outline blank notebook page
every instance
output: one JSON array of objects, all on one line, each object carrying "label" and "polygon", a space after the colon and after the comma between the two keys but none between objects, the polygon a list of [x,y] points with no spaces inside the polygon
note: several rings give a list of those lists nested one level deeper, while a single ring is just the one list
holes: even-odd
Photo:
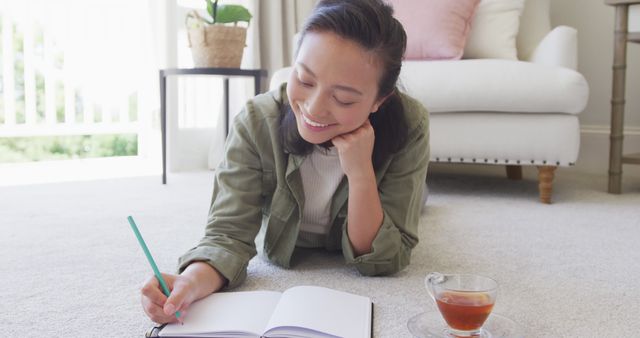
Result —
[{"label": "blank notebook page", "polygon": [[298,326],[324,332],[331,335],[341,337],[356,337],[369,338],[371,334],[371,302],[369,298],[326,288],[311,286],[300,286],[291,288],[284,292],[278,305],[267,327],[267,331],[278,326]]},{"label": "blank notebook page", "polygon": [[282,293],[270,291],[245,291],[247,292],[221,293],[215,293],[194,303],[187,309],[187,313],[184,319],[184,325],[176,324],[169,324],[161,331],[160,336],[167,335],[176,336],[212,332],[248,332],[259,335],[263,332]]}]

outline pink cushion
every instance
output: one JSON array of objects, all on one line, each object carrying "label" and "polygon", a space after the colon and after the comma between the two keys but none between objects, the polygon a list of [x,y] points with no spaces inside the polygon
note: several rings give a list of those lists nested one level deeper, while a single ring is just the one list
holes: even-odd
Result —
[{"label": "pink cushion", "polygon": [[470,30],[472,19],[480,0],[387,0],[394,8],[395,17],[402,23],[407,34],[407,47],[405,59],[437,60],[452,59],[460,59],[463,54],[467,36]]}]

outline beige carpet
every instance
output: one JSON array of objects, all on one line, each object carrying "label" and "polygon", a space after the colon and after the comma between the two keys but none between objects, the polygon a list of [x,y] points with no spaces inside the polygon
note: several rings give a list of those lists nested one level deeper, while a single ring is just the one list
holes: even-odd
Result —
[{"label": "beige carpet", "polygon": [[[424,275],[431,271],[481,273],[492,277],[501,283],[495,312],[512,318],[523,326],[530,337],[632,337],[640,333],[640,287],[640,179],[625,179],[625,195],[607,195],[605,176],[579,176],[570,170],[560,171],[556,181],[553,206],[537,203],[537,187],[528,170],[525,180],[516,182],[503,179],[500,172],[476,175],[431,174],[429,179],[431,192],[420,226],[421,242],[414,252],[410,268],[392,277],[376,278],[361,277],[353,268],[343,266],[341,255],[315,251],[299,252],[294,269],[283,270],[258,257],[250,263],[248,281],[240,289],[260,289],[283,290],[293,285],[308,284],[319,285],[370,296],[375,302],[375,337],[410,337],[405,323],[413,315],[434,308],[423,286]],[[167,186],[160,185],[160,177],[152,177],[0,188],[0,337],[138,337],[152,324],[144,315],[139,304],[139,288],[151,271],[126,221],[126,215],[134,215],[161,270],[173,271],[178,256],[198,240],[202,232],[210,197],[212,172],[171,174]]]}]

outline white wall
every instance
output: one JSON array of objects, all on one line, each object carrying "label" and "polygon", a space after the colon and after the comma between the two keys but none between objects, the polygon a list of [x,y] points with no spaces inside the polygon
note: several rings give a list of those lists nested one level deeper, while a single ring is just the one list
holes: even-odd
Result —
[{"label": "white wall", "polygon": [[[606,175],[608,170],[610,114],[611,108],[610,102],[611,94],[614,29],[614,8],[604,4],[604,0],[551,0],[551,19],[553,25],[567,25],[578,29],[579,59],[578,69],[586,78],[590,87],[590,98],[586,109],[580,116],[582,131],[581,151],[575,170],[584,171]],[[640,88],[640,45],[629,43],[627,53],[627,73],[625,121],[625,152],[640,152],[640,95],[636,94]],[[625,175],[640,176],[640,166],[626,164],[623,169]],[[630,26],[640,31],[640,13],[634,9],[632,18],[630,18]]]}]

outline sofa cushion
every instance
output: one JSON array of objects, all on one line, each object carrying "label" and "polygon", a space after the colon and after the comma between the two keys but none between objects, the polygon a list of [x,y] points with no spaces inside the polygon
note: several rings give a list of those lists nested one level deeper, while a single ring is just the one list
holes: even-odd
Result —
[{"label": "sofa cushion", "polygon": [[471,21],[476,8],[480,0],[426,0],[418,1],[396,0],[387,0],[394,7],[394,15],[402,24],[407,34],[407,49],[405,55],[405,59],[420,59],[424,60],[445,59],[461,59],[471,25]]},{"label": "sofa cushion", "polygon": [[467,41],[464,51],[464,58],[474,59],[479,58],[488,58],[517,59],[516,38],[518,34],[520,23],[520,19],[524,6],[524,0],[481,0],[476,12]]},{"label": "sofa cushion", "polygon": [[520,18],[520,24],[516,43],[519,60],[528,60],[530,55],[538,45],[541,40],[547,35],[552,28],[550,20],[550,0],[526,0],[523,12]]},{"label": "sofa cushion", "polygon": [[476,60],[439,61],[405,61],[400,76],[400,86],[411,95],[423,103],[431,113],[466,111],[493,111],[535,113],[558,113],[577,114],[585,108],[587,102],[589,89],[585,78],[579,73],[570,69],[519,61],[490,59],[478,59]]}]

